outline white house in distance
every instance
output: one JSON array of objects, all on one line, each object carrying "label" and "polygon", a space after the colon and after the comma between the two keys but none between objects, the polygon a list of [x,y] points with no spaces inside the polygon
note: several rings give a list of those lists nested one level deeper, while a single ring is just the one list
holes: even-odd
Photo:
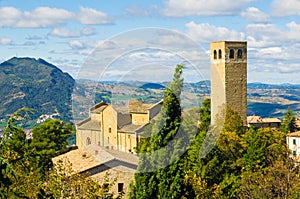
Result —
[{"label": "white house in distance", "polygon": [[295,132],[287,134],[286,140],[287,142],[288,149],[292,150],[291,151],[291,155],[290,155],[296,162],[300,162],[300,131],[296,131],[298,132]]}]

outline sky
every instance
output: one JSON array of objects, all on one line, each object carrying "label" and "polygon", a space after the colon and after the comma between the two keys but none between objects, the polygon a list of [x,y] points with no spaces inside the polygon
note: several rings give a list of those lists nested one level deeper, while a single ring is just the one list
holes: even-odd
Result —
[{"label": "sky", "polygon": [[91,79],[103,81],[122,80],[163,81],[170,79],[176,64],[182,64],[186,66],[184,76],[187,81],[194,82],[210,78],[210,68],[209,43],[214,41],[227,40],[238,40],[247,41],[248,49],[248,82],[281,83],[300,84],[300,40],[300,0],[175,0],[154,0],[150,1],[130,0],[113,0],[109,1],[99,0],[70,1],[52,0],[0,0],[0,63],[14,57],[26,57],[41,58],[57,66],[77,79]]}]

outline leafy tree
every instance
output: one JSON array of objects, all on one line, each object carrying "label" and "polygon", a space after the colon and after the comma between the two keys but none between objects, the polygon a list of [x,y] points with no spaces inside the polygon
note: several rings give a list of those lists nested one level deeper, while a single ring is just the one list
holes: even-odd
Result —
[{"label": "leafy tree", "polygon": [[182,189],[184,177],[183,162],[179,155],[184,153],[185,150],[184,145],[184,137],[188,137],[187,135],[183,135],[183,131],[180,130],[181,120],[181,115],[180,96],[183,84],[182,72],[183,66],[181,65],[177,65],[172,82],[169,84],[164,93],[163,105],[160,118],[151,125],[147,132],[150,136],[149,138],[141,142],[138,150],[140,161],[138,167],[138,172],[135,173],[135,184],[131,186],[131,191],[130,198],[179,198],[182,194]]},{"label": "leafy tree", "polygon": [[182,199],[188,199],[192,198],[199,199],[205,199],[210,198],[214,199],[216,198],[220,198],[222,193],[219,187],[219,186],[216,185],[211,188],[208,185],[206,181],[202,179],[191,171],[187,171],[186,175],[185,176],[184,181],[186,185],[185,186],[185,187],[190,190],[185,190],[185,194],[182,197]]},{"label": "leafy tree", "polygon": [[263,171],[257,171],[253,172],[251,171],[246,171],[242,173],[241,178],[241,184],[239,192],[239,197],[242,198],[260,199],[275,198],[299,198],[300,194],[300,189],[299,185],[300,185],[299,167],[295,167],[294,163],[290,161],[285,162],[281,161],[277,161],[268,167]]},{"label": "leafy tree", "polygon": [[281,131],[286,133],[293,132],[297,130],[297,127],[295,123],[295,116],[293,112],[291,110],[289,106],[287,112],[284,116],[283,122],[281,124],[280,129]]},{"label": "leafy tree", "polygon": [[26,135],[24,131],[21,127],[17,126],[16,122],[19,121],[26,119],[26,116],[27,118],[30,111],[31,113],[31,109],[25,108],[21,108],[11,115],[12,116],[8,119],[6,127],[3,135],[3,139],[1,143],[1,148],[0,148],[2,155],[6,154],[7,156],[6,157],[9,161],[13,161],[14,159],[23,158],[24,155],[28,147],[28,143],[26,139]]},{"label": "leafy tree", "polygon": [[242,120],[239,114],[233,109],[229,106],[226,106],[224,111],[226,111],[225,115],[225,119],[223,129],[224,132],[235,132],[239,134],[243,133],[244,131],[243,121]]},{"label": "leafy tree", "polygon": [[2,157],[0,157],[0,197],[2,198],[6,198],[8,197],[8,193],[7,195],[10,186],[12,185],[13,181],[12,177],[15,177],[15,174],[11,164],[5,159]]},{"label": "leafy tree", "polygon": [[32,133],[32,141],[30,147],[34,149],[36,156],[37,154],[38,162],[39,166],[47,170],[51,167],[51,158],[61,154],[61,153],[66,152],[68,144],[67,139],[74,134],[73,129],[71,125],[60,120],[47,120],[46,122],[38,126],[33,128]]},{"label": "leafy tree", "polygon": [[199,127],[201,131],[203,131],[207,132],[209,128],[211,121],[211,102],[210,98],[207,98],[203,100],[202,105],[199,110],[200,110],[200,125]]},{"label": "leafy tree", "polygon": [[67,139],[73,132],[73,128],[67,123],[57,120],[50,120],[33,129],[33,141],[26,140],[24,136],[24,130],[16,125],[15,122],[24,117],[24,112],[28,109],[21,109],[11,116],[8,121],[4,136],[0,146],[1,153],[0,160],[0,198],[104,198],[106,199],[121,198],[122,194],[117,195],[113,194],[110,190],[113,183],[109,183],[107,174],[103,184],[101,184],[92,178],[77,174],[73,174],[70,164],[60,164],[54,169],[50,169],[51,157],[58,155],[66,150]]}]

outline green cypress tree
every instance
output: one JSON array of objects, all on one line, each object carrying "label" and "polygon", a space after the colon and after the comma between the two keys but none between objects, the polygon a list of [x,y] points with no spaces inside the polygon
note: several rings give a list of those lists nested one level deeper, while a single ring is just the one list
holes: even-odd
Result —
[{"label": "green cypress tree", "polygon": [[182,187],[184,183],[183,159],[179,156],[185,153],[185,144],[187,136],[181,129],[181,115],[180,96],[183,86],[182,69],[185,68],[181,65],[177,65],[172,82],[169,84],[164,93],[163,106],[159,117],[156,121],[152,123],[146,131],[149,137],[142,141],[138,147],[138,152],[140,160],[137,172],[135,175],[135,184],[131,186],[130,198],[147,198],[151,199],[158,198],[180,198],[182,194]]},{"label": "green cypress tree", "polygon": [[287,112],[284,116],[284,118],[282,123],[280,127],[280,130],[283,132],[287,133],[291,132],[295,132],[297,129],[295,122],[295,118],[294,114],[291,110],[289,106]]}]

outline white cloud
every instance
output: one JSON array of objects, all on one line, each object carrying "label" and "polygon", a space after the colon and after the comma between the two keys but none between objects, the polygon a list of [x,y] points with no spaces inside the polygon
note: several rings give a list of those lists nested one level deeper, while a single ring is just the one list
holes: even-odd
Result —
[{"label": "white cloud", "polygon": [[0,27],[7,27],[30,28],[36,28],[53,26],[54,25],[66,23],[68,20],[77,19],[80,23],[85,24],[108,24],[112,23],[107,14],[97,10],[90,8],[80,7],[80,13],[74,13],[64,9],[47,7],[38,7],[31,11],[21,11],[14,7],[0,7]]},{"label": "white cloud", "polygon": [[69,37],[77,37],[81,35],[80,31],[70,31],[69,29],[62,27],[58,28],[55,28],[49,33],[51,36],[55,36],[64,38]]},{"label": "white cloud", "polygon": [[11,43],[13,41],[9,38],[0,38],[0,45],[7,45]]},{"label": "white cloud", "polygon": [[69,46],[73,49],[82,49],[86,47],[84,43],[84,42],[77,40],[72,40],[70,41],[69,42]]},{"label": "white cloud", "polygon": [[268,22],[270,20],[268,16],[257,8],[255,7],[250,7],[245,10],[246,11],[241,12],[241,16],[250,21],[257,22]]},{"label": "white cloud", "polygon": [[22,12],[17,9],[13,7],[3,7],[1,8],[0,9],[0,26],[14,26],[18,20],[22,17]]},{"label": "white cloud", "polygon": [[27,11],[23,12],[13,7],[3,7],[1,8],[0,9],[0,26],[5,27],[11,27],[32,28],[45,27],[50,26],[56,24],[64,23],[66,20],[71,19],[74,15],[70,12],[66,10],[62,9],[46,7],[38,7],[32,11],[31,12]]},{"label": "white cloud", "polygon": [[287,33],[272,24],[250,24],[246,26],[245,31],[248,36],[247,39],[249,39],[249,42],[250,46],[255,47],[272,47],[277,46],[281,43],[289,42],[287,37]]},{"label": "white cloud", "polygon": [[129,15],[138,16],[150,16],[156,14],[158,10],[158,6],[156,5],[151,5],[148,7],[140,7],[136,5],[133,5],[129,6],[129,7],[125,9],[128,13]]},{"label": "white cloud", "polygon": [[299,37],[300,28],[300,24],[297,24],[297,23],[293,21],[285,25],[289,28],[289,30],[287,34],[287,38],[293,42],[296,41],[300,41],[300,35]]},{"label": "white cloud", "polygon": [[193,15],[229,15],[236,14],[242,9],[245,4],[251,1],[252,0],[217,0],[219,1],[211,0],[169,0],[165,3],[165,7],[162,12],[164,15],[169,16],[177,17]]},{"label": "white cloud", "polygon": [[93,9],[92,8],[80,7],[80,11],[77,16],[77,19],[83,24],[109,24],[113,22],[111,21],[106,13]]},{"label": "white cloud", "polygon": [[187,28],[187,34],[192,38],[200,42],[209,42],[219,40],[244,40],[245,38],[245,34],[241,32],[238,32],[234,30],[230,30],[225,27],[218,27],[207,23],[197,24],[193,21],[191,22],[190,22],[185,25]]},{"label": "white cloud", "polygon": [[60,27],[58,28],[54,28],[49,34],[49,35],[63,38],[74,37],[78,37],[84,35],[84,36],[93,35],[95,32],[93,28],[86,27],[81,30],[78,30],[72,31],[64,27]]},{"label": "white cloud", "polygon": [[296,15],[300,15],[300,1],[298,0],[274,0],[272,4],[272,12],[274,16],[279,16],[279,17],[283,16]]}]

